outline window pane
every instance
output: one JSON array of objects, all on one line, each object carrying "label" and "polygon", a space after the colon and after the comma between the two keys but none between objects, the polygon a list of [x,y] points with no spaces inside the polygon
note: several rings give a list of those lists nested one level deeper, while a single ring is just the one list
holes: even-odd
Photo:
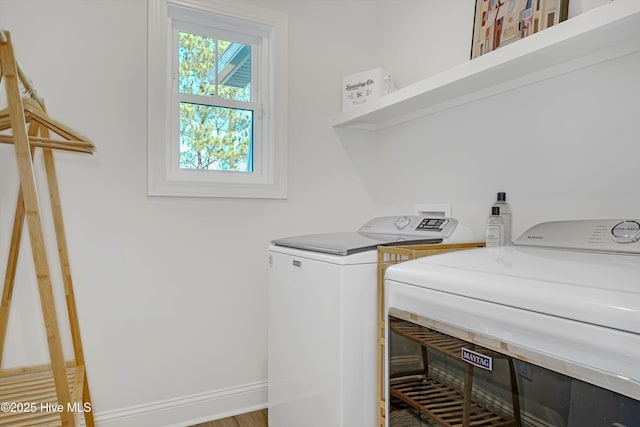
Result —
[{"label": "window pane", "polygon": [[240,101],[251,101],[251,49],[250,45],[212,38],[188,33],[179,32],[178,58],[179,64],[178,91],[182,93],[205,96],[216,95],[228,99]]},{"label": "window pane", "polygon": [[218,95],[225,98],[241,101],[251,101],[251,46],[245,44],[224,42],[221,41],[220,44],[226,43],[227,45],[220,57],[218,61],[218,76],[219,82],[218,91]]},{"label": "window pane", "polygon": [[248,172],[253,172],[253,111],[186,103],[180,103],[180,169],[187,169]]}]

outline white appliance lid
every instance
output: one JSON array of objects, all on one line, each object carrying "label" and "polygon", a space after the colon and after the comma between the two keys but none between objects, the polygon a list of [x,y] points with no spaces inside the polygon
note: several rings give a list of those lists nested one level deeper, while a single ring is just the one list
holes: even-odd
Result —
[{"label": "white appliance lid", "polygon": [[410,285],[541,313],[640,334],[640,256],[566,251],[562,250],[525,247],[500,247],[496,248],[482,248],[436,255],[398,264],[387,269],[385,279]]},{"label": "white appliance lid", "polygon": [[364,236],[356,232],[337,232],[335,233],[330,233],[292,236],[273,240],[272,243],[276,245],[281,246],[311,251],[343,255],[354,253],[354,251],[359,251],[368,250],[376,247],[378,241]]},{"label": "white appliance lid", "polygon": [[439,243],[442,239],[419,239],[405,240],[401,236],[389,235],[367,235],[356,232],[337,232],[331,233],[317,234],[294,236],[284,238],[276,239],[271,242],[275,245],[304,250],[345,256],[365,251],[374,250],[380,245],[393,243],[394,244],[416,244]]},{"label": "white appliance lid", "polygon": [[343,232],[301,235],[275,239],[271,243],[275,245],[304,250],[344,256],[376,249],[378,245],[391,244],[397,245],[408,244],[423,244],[440,243],[446,238],[450,237],[458,225],[457,219],[449,218],[433,217],[421,215],[413,215],[411,216],[392,216],[380,217],[372,219],[365,224],[356,232]]}]

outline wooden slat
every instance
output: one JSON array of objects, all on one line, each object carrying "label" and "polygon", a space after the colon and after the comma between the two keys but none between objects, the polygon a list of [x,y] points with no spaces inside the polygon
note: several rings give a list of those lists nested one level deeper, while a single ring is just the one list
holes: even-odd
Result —
[{"label": "wooden slat", "polygon": [[437,350],[450,357],[461,360],[461,347],[466,347],[497,359],[506,359],[509,363],[512,392],[514,419],[506,419],[480,402],[474,401],[472,391],[474,367],[465,363],[464,387],[461,391],[458,387],[442,383],[428,376],[428,372],[418,374],[414,373],[397,373],[390,381],[393,396],[409,404],[418,410],[445,426],[477,426],[481,427],[516,426],[521,425],[517,386],[514,368],[511,358],[498,352],[490,350],[422,326],[396,318],[389,317],[389,327],[393,332],[422,345],[423,349]]},{"label": "wooden slat", "polygon": [[82,402],[82,398],[83,394],[84,384],[86,377],[86,372],[84,366],[77,366],[73,377],[74,381],[71,387],[71,394],[72,394],[71,398],[72,402]]},{"label": "wooden slat", "polygon": [[[68,140],[58,140],[50,138],[36,137],[29,137],[31,147],[37,147],[57,149],[68,151],[78,152],[92,154],[95,150],[93,144],[82,141]],[[0,135],[0,143],[11,144],[15,143],[12,135]]]},{"label": "wooden slat", "polygon": [[[461,359],[461,347],[469,348],[470,344],[465,341],[450,336],[412,323],[392,318],[389,324],[390,329],[396,333],[421,344],[437,350],[457,359]],[[482,353],[497,359],[509,359],[510,357],[498,352],[481,347],[475,346],[475,351]]]},{"label": "wooden slat", "polygon": [[[78,366],[82,368],[82,375],[78,377],[82,380],[83,387],[80,395],[85,402],[91,402],[90,394],[87,377],[84,368],[85,363],[76,304],[73,284],[67,245],[58,184],[53,153],[51,149],[44,149],[43,153],[49,193],[60,263],[65,293],[67,311],[71,333],[75,359]],[[85,419],[88,427],[93,427],[94,423],[93,414],[90,410],[86,415]],[[42,127],[41,131],[44,137],[48,137],[49,133],[48,129]]]},{"label": "wooden slat", "polygon": [[407,403],[441,425],[449,427],[468,425],[480,427],[498,427],[515,426],[517,422],[513,419],[506,419],[487,407],[473,400],[467,400],[469,407],[468,423],[464,425],[463,418],[464,396],[462,392],[427,376],[412,376],[408,377],[397,378],[390,381],[390,394]]},{"label": "wooden slat", "polygon": [[[29,375],[51,371],[51,364],[42,364],[40,365],[35,365],[23,367],[8,368],[0,369],[0,382],[5,381],[5,379],[12,377],[20,377],[24,375]],[[65,362],[66,369],[71,368],[76,366],[76,362],[73,360]]]},{"label": "wooden slat", "polygon": [[[19,177],[23,194],[32,252],[36,273],[49,350],[59,402],[65,405],[70,401],[70,395],[66,379],[63,352],[60,337],[60,331],[56,312],[46,251],[44,235],[28,137],[26,131],[24,111],[17,79],[17,73],[15,59],[10,34],[5,32],[8,42],[0,45],[0,61],[4,74],[4,80],[8,103],[8,107],[14,138],[14,146]],[[71,426],[75,425],[72,414],[63,411],[61,415],[63,426]]]},{"label": "wooden slat", "polygon": [[29,115],[29,118],[39,123],[51,131],[69,140],[78,140],[87,142],[91,141],[87,138],[71,128],[52,118],[45,112],[39,104],[30,98],[27,98],[24,103],[25,112]]},{"label": "wooden slat", "polygon": [[[24,118],[23,123],[27,123],[36,122],[53,132],[67,140],[83,141],[92,144],[90,140],[73,129],[50,117],[44,110],[40,104],[28,97],[20,98],[22,105],[22,111]],[[0,111],[0,130],[4,130],[15,127],[10,117],[11,112],[9,107]]]},{"label": "wooden slat", "polygon": [[[40,372],[40,367],[32,368],[36,373],[27,374],[15,377],[11,377],[0,380],[0,402],[19,405],[34,404],[34,407],[29,406],[26,410],[10,412],[0,411],[0,426],[32,426],[39,425],[61,426],[61,414],[57,411],[58,403],[54,377],[52,371]],[[71,366],[66,373],[66,380],[73,396],[71,403],[80,402],[83,388],[84,366]],[[73,417],[77,418],[80,414],[74,412]],[[21,409],[25,406],[17,406],[13,409]]]},{"label": "wooden slat", "polygon": [[[0,394],[3,398],[9,396],[26,391],[30,392],[39,389],[45,389],[50,386],[51,380],[51,372],[46,372],[33,375],[28,375],[6,379],[0,383]],[[67,378],[71,375],[69,371],[67,373]]]}]

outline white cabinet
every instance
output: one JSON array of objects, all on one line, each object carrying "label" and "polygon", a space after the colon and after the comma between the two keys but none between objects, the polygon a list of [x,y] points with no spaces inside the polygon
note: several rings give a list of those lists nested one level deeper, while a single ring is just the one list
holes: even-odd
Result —
[{"label": "white cabinet", "polygon": [[464,104],[609,60],[640,51],[640,0],[612,0],[611,2],[588,11],[552,27],[443,72],[398,90],[371,103],[337,115],[329,120],[332,126],[378,130]]}]

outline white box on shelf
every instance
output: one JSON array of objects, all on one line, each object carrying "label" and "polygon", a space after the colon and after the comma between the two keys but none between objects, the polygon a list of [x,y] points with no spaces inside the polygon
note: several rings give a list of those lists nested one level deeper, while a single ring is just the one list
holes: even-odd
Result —
[{"label": "white box on shelf", "polygon": [[366,104],[393,91],[394,89],[391,74],[386,70],[382,68],[376,68],[371,70],[366,71],[346,76],[343,79],[343,112],[348,111],[357,106]]}]

